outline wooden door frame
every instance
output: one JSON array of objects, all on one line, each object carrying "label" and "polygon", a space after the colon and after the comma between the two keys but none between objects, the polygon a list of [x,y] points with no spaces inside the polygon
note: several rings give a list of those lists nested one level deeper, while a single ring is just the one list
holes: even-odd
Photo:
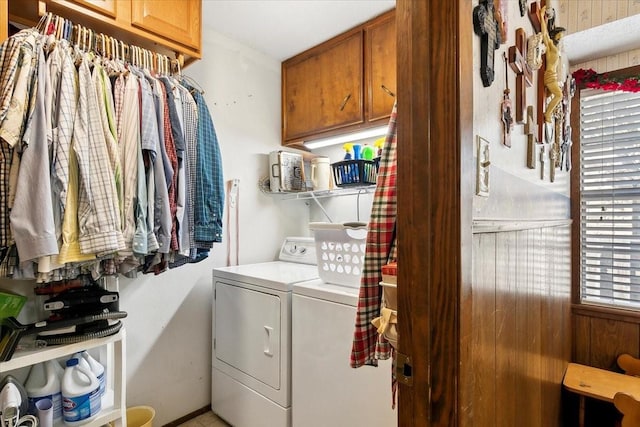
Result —
[{"label": "wooden door frame", "polygon": [[473,160],[473,80],[472,11],[471,2],[464,0],[438,1],[397,0],[396,11],[398,39],[398,173],[399,311],[399,353],[411,356],[413,386],[400,384],[398,392],[399,426],[459,426],[461,408],[470,400],[464,384],[466,346],[463,339],[469,329],[461,315],[470,294],[471,275],[472,207],[475,182]]}]

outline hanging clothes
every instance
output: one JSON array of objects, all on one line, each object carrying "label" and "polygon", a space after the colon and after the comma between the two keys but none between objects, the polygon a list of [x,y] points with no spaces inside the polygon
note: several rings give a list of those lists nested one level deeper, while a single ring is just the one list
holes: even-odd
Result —
[{"label": "hanging clothes", "polygon": [[377,185],[374,195],[371,216],[368,227],[365,256],[361,281],[351,358],[351,366],[355,368],[364,365],[377,365],[378,359],[388,359],[391,355],[392,348],[387,341],[377,333],[377,328],[370,322],[380,315],[381,292],[379,283],[382,279],[382,266],[396,260],[396,230],[397,208],[396,180],[397,170],[396,152],[397,142],[396,124],[397,114],[397,105],[394,105],[391,115],[380,161],[377,179]]},{"label": "hanging clothes", "polygon": [[179,78],[150,71],[114,58],[107,58],[55,38],[56,29],[48,25],[42,35],[35,29],[23,30],[0,44],[0,273],[17,278],[35,278],[39,282],[70,279],[80,274],[104,275],[120,273],[134,278],[140,272],[159,274],[165,270],[205,259],[214,243],[222,240],[222,212],[224,204],[222,161],[213,122],[202,94]]},{"label": "hanging clothes", "polygon": [[[29,102],[24,119],[24,128],[19,139],[13,142],[18,143],[13,149],[22,152],[17,176],[16,195],[10,215],[11,228],[21,260],[26,261],[58,253],[58,245],[54,221],[51,193],[48,140],[47,136],[45,102],[45,75],[46,63],[42,48],[39,44],[33,46],[31,71],[28,77],[28,96]],[[17,110],[10,110],[6,119],[9,119],[11,112]],[[3,134],[2,139],[6,142],[7,135]]]}]

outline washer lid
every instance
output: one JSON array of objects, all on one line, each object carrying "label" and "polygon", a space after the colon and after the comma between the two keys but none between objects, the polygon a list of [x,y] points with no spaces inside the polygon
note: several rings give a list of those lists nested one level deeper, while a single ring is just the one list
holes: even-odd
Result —
[{"label": "washer lid", "polygon": [[313,265],[295,263],[291,262],[274,261],[270,262],[215,268],[213,271],[214,277],[224,278],[266,287],[271,289],[286,290],[291,290],[292,285],[295,283],[317,279],[319,276],[317,266]]},{"label": "washer lid", "polygon": [[309,297],[352,306],[357,306],[359,294],[359,287],[352,287],[329,283],[323,281],[319,279],[305,282],[297,283],[293,285],[293,295],[301,295]]}]

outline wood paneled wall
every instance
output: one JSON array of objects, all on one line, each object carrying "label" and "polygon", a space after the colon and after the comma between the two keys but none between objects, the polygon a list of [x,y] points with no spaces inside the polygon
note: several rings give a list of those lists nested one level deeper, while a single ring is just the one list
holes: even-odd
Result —
[{"label": "wood paneled wall", "polygon": [[[640,14],[640,1],[634,0],[556,0],[558,17],[558,21],[567,29],[568,34],[572,34],[634,15]],[[571,71],[582,68],[586,69],[591,68],[601,73],[640,64],[640,48],[581,63],[571,65]]]},{"label": "wood paneled wall", "polygon": [[462,332],[463,353],[461,383],[472,400],[461,404],[462,425],[477,426],[523,426],[550,427],[562,425],[562,378],[571,354],[570,279],[570,229],[566,220],[563,225],[547,226],[544,222],[505,231],[486,223],[474,223],[473,252],[473,287],[471,301],[465,301],[463,306],[471,308],[460,315],[471,317],[471,322],[461,321],[471,329]]},{"label": "wood paneled wall", "polygon": [[569,34],[581,31],[628,17],[633,15],[640,14],[640,2],[636,0],[555,0],[558,21],[567,29]]}]

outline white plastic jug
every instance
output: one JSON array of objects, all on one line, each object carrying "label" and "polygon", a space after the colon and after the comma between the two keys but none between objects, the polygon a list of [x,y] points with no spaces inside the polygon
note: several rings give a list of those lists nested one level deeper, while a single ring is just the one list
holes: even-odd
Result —
[{"label": "white plastic jug", "polygon": [[71,358],[66,363],[67,366],[61,382],[62,400],[62,413],[65,424],[72,426],[84,424],[95,418],[101,409],[101,400],[99,380],[90,370],[79,364],[79,359],[75,358]]},{"label": "white plastic jug", "polygon": [[96,360],[86,351],[79,352],[73,355],[73,357],[78,359],[80,365],[86,367],[91,370],[98,379],[100,383],[100,392],[101,396],[104,395],[106,386],[105,375],[105,367]]},{"label": "white plastic jug", "polygon": [[331,168],[328,157],[316,157],[311,160],[311,179],[313,190],[330,190],[332,182],[331,172]]},{"label": "white plastic jug", "polygon": [[36,414],[36,402],[43,399],[51,399],[53,406],[53,419],[56,420],[62,418],[62,408],[61,381],[60,374],[62,370],[59,364],[56,360],[50,360],[33,365],[25,382],[25,388],[29,402],[29,413]]}]

